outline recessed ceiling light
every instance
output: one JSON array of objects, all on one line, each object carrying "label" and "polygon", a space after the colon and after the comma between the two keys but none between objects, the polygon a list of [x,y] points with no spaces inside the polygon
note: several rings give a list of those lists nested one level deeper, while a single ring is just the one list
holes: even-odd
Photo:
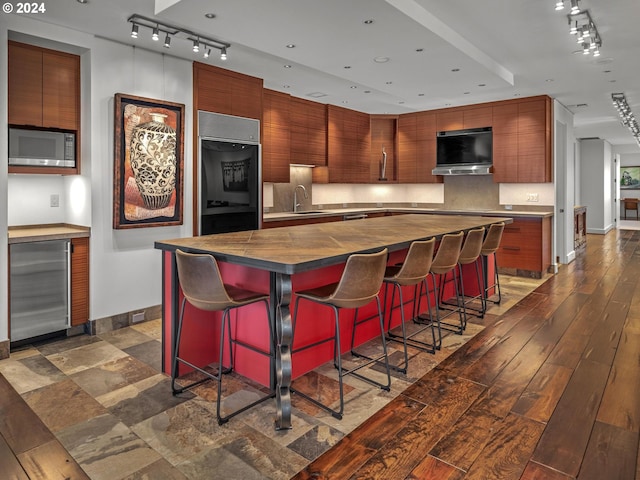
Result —
[{"label": "recessed ceiling light", "polygon": [[292,68],[292,65],[286,64],[285,63],[284,68]]},{"label": "recessed ceiling light", "polygon": [[390,85],[394,82],[391,81],[387,81],[386,83],[385,81],[385,84]]},{"label": "recessed ceiling light", "polygon": [[402,104],[401,105],[405,103],[404,101],[399,101],[398,104]]},{"label": "recessed ceiling light", "polygon": [[353,89],[357,89],[358,87],[354,85],[349,88]]},{"label": "recessed ceiling light", "polygon": [[382,56],[378,56],[373,59],[375,63],[385,63],[389,61],[390,60],[389,57]]},{"label": "recessed ceiling light", "polygon": [[83,4],[87,4],[88,2],[88,0],[77,0],[78,3]]},{"label": "recessed ceiling light", "polygon": [[423,52],[424,50],[424,48],[418,48],[414,51],[419,52]]},{"label": "recessed ceiling light", "polygon": [[455,68],[451,69],[451,72],[459,72],[460,70],[460,68]]},{"label": "recessed ceiling light", "polygon": [[609,70],[604,70],[603,73],[610,73],[613,71]]},{"label": "recessed ceiling light", "polygon": [[423,93],[419,93],[418,96],[422,96],[421,97],[426,95]]},{"label": "recessed ceiling light", "polygon": [[466,91],[468,92],[464,92],[464,95],[468,95],[472,92]]},{"label": "recessed ceiling light", "polygon": [[616,80],[609,80],[610,83],[616,83]]},{"label": "recessed ceiling light", "polygon": [[362,93],[369,94],[372,92],[370,90],[366,90]]},{"label": "recessed ceiling light", "polygon": [[345,69],[350,69],[351,67],[352,66],[347,66],[349,65],[342,67]]},{"label": "recessed ceiling light", "polygon": [[546,81],[544,82],[548,82],[549,83],[554,81],[554,79],[550,78],[544,80]]},{"label": "recessed ceiling light", "polygon": [[287,89],[290,88],[290,85],[285,84],[284,86],[283,84],[283,88]]},{"label": "recessed ceiling light", "polygon": [[286,48],[295,48],[296,45],[294,44],[288,44],[287,43]]},{"label": "recessed ceiling light", "polygon": [[487,85],[483,83],[480,84],[478,84],[478,87],[484,87]]},{"label": "recessed ceiling light", "polygon": [[374,20],[372,19],[368,19],[363,21],[364,24],[369,25],[374,23]]},{"label": "recessed ceiling light", "polygon": [[453,105],[450,103],[445,103],[445,107],[446,105],[447,107]]},{"label": "recessed ceiling light", "polygon": [[213,19],[216,18],[216,14],[212,13],[206,13],[204,16],[209,19]]},{"label": "recessed ceiling light", "polygon": [[350,103],[346,100],[343,100],[342,102],[343,104],[347,104]]}]

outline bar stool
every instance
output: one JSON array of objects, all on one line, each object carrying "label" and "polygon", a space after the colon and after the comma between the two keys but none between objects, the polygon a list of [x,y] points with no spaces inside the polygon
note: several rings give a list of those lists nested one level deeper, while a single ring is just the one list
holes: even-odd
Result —
[{"label": "bar stool", "polygon": [[[352,254],[347,260],[342,276],[338,282],[307,290],[296,292],[295,312],[293,320],[294,339],[300,300],[305,300],[328,306],[333,309],[335,321],[334,336],[297,349],[292,349],[292,354],[328,342],[334,342],[334,367],[338,370],[339,384],[340,407],[337,411],[300,391],[290,390],[328,412],[337,419],[341,419],[344,411],[343,384],[343,376],[352,375],[389,392],[391,383],[381,305],[378,294],[381,287],[387,259],[387,248],[379,252],[371,254]],[[357,353],[354,349],[355,331],[357,326],[374,318],[373,317],[358,321],[358,309],[372,302],[375,298],[377,305],[378,317],[380,325],[383,354],[375,358],[371,358]],[[351,345],[351,355],[367,359],[368,361],[349,370],[343,370],[341,360],[339,310],[344,308],[355,309]],[[384,360],[387,379],[386,386],[357,372],[372,363],[377,363]]]},{"label": "bar stool", "polygon": [[[481,277],[479,263],[485,232],[485,227],[469,230],[467,233],[459,256],[458,265],[461,294],[465,307],[465,312],[476,310],[468,307],[475,299],[479,298],[481,302],[481,306],[476,315],[481,318],[485,315],[482,306],[484,305],[482,300],[484,283],[481,281]],[[462,266],[473,264],[475,267],[478,295],[467,297],[464,290],[464,281],[462,275]]]},{"label": "bar stool", "polygon": [[[208,254],[190,254],[177,249],[176,254],[178,277],[184,296],[181,307],[178,328],[173,347],[172,378],[171,384],[174,395],[211,379],[217,381],[217,391],[216,412],[218,424],[221,425],[236,415],[264,401],[275,397],[275,391],[225,416],[221,416],[222,375],[233,371],[233,343],[242,345],[271,359],[273,358],[272,353],[263,351],[253,346],[232,338],[230,311],[248,305],[260,302],[264,303],[268,321],[270,344],[273,345],[272,330],[272,322],[268,303],[269,295],[224,284],[215,258]],[[222,311],[220,333],[218,373],[213,374],[179,356],[180,342],[183,326],[184,315],[187,303],[200,310],[207,311]],[[178,363],[183,363],[203,374],[205,378],[181,387],[177,387]],[[230,353],[229,368],[223,368],[225,329],[228,328],[228,345]]]},{"label": "bar stool", "polygon": [[498,305],[501,301],[501,294],[496,253],[499,247],[505,226],[504,222],[499,222],[490,226],[487,234],[482,245],[481,254],[485,259],[483,266],[483,268],[490,255],[493,255],[494,269],[494,279],[492,285],[488,285],[488,273],[483,271],[483,277],[485,282],[483,292],[483,302],[482,306],[483,314],[487,310],[488,293],[490,289],[496,287],[497,291],[498,299],[492,302]]},{"label": "bar stool", "polygon": [[[387,266],[383,281],[385,285],[385,300],[390,285],[392,287],[391,306],[389,313],[387,327],[387,337],[393,341],[402,341],[404,349],[404,369],[397,366],[390,367],[403,373],[407,373],[408,361],[407,345],[435,354],[436,336],[433,321],[429,322],[423,327],[408,335],[406,329],[403,294],[402,287],[414,286],[414,294],[412,302],[412,312],[418,312],[421,294],[418,288],[422,282],[426,285],[426,279],[429,274],[433,258],[435,238],[424,241],[416,241],[412,242],[402,265]],[[391,332],[391,324],[394,308],[400,308],[401,316],[401,327],[402,335],[397,335]],[[413,338],[428,328],[431,328],[432,343],[424,342]],[[399,305],[395,306],[395,295],[398,291]],[[428,301],[429,315],[432,318],[429,302]]]},{"label": "bar stool", "polygon": [[[443,328],[461,334],[466,324],[466,313],[463,299],[461,299],[457,272],[457,267],[460,255],[464,233],[462,231],[456,234],[446,234],[442,238],[433,260],[430,271],[434,287],[435,306],[439,337],[437,349],[440,349],[442,340],[441,331]],[[446,278],[449,273],[452,273],[456,300],[456,308],[449,312],[444,318],[458,311],[459,319],[459,325],[442,322],[440,315],[440,311]]]}]

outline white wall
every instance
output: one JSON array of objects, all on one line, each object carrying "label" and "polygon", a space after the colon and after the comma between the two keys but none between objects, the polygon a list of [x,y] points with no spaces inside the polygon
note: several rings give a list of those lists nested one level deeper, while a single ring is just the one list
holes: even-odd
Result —
[{"label": "white wall", "polygon": [[580,164],[581,204],[587,206],[587,233],[605,234],[614,227],[612,212],[612,192],[613,156],[611,146],[608,142],[600,139],[580,140]]},{"label": "white wall", "polygon": [[[161,304],[161,252],[154,248],[154,241],[191,235],[192,231],[192,118],[192,63],[187,61],[138,49],[27,18],[6,14],[0,27],[0,46],[5,52],[9,30],[12,37],[26,35],[43,39],[35,43],[53,48],[63,44],[77,47],[82,59],[82,176],[7,175],[6,149],[0,149],[0,191],[8,193],[0,195],[0,240],[5,246],[0,245],[0,304],[6,305],[7,289],[6,225],[63,222],[91,227],[90,254],[90,319],[97,319]],[[114,93],[123,93],[185,104],[184,157],[183,226],[159,227],[116,230],[112,229],[113,191]],[[0,106],[0,144],[6,145],[7,126],[6,93]],[[0,89],[7,92],[6,55],[0,55]],[[6,309],[0,309],[0,340],[6,340],[8,322]],[[60,191],[60,208],[49,207],[49,195]]]}]

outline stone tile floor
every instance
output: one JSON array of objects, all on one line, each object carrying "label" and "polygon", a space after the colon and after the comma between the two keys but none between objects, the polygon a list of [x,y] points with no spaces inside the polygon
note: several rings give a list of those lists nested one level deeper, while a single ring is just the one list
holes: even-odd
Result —
[{"label": "stone tile floor", "polygon": [[[341,422],[301,398],[293,396],[293,429],[285,431],[274,431],[275,404],[267,402],[236,417],[219,427],[215,418],[216,389],[213,383],[206,383],[178,396],[171,395],[170,379],[160,372],[160,319],[93,336],[78,336],[25,347],[12,353],[9,359],[0,361],[0,370],[93,480],[139,479],[288,479],[329,448],[476,334],[483,328],[481,319],[470,316],[464,335],[446,334],[442,349],[434,355],[412,349],[408,375],[393,373],[391,392],[383,391],[352,377],[345,377],[345,414]],[[326,401],[337,400],[336,375],[332,364],[326,364],[296,381],[296,387],[307,392],[320,392]],[[501,315],[542,281],[503,276],[503,303],[490,306],[490,315]],[[255,397],[261,387],[231,373],[224,380],[224,405],[230,407]],[[391,343],[392,359],[400,357],[400,345]]]}]

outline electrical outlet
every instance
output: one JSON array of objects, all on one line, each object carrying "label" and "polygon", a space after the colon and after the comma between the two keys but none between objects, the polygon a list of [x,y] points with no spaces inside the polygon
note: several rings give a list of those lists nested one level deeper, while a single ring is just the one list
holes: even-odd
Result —
[{"label": "electrical outlet", "polygon": [[513,206],[509,204],[508,204],[504,206],[505,210],[512,210],[513,208]]},{"label": "electrical outlet", "polygon": [[418,207],[417,202],[412,202],[411,206],[413,207],[417,207],[417,205]]},{"label": "electrical outlet", "polygon": [[539,197],[538,193],[527,193],[527,202],[537,202],[539,201]]},{"label": "electrical outlet", "polygon": [[59,195],[57,194],[51,194],[50,197],[50,207],[59,207]]}]

